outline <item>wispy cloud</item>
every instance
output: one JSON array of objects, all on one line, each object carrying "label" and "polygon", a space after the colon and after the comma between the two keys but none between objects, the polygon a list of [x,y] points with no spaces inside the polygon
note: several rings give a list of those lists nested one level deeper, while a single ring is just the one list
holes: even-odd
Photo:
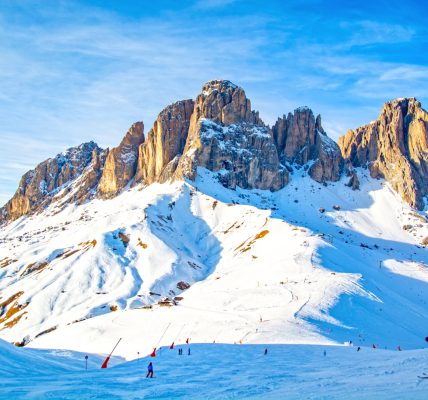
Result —
[{"label": "wispy cloud", "polygon": [[397,80],[409,82],[415,80],[420,80],[426,82],[428,75],[428,67],[420,66],[416,65],[402,65],[404,66],[399,66],[389,69],[382,73],[380,77],[380,81],[397,81]]},{"label": "wispy cloud", "polygon": [[363,20],[352,23],[346,22],[342,24],[343,27],[352,28],[354,32],[347,44],[350,46],[364,46],[378,44],[391,44],[411,41],[416,32],[412,28],[398,24],[384,23],[376,21],[367,20]]}]

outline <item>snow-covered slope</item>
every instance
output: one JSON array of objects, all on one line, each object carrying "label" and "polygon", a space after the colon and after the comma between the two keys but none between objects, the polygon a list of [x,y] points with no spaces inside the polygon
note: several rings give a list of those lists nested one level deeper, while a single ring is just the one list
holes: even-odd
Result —
[{"label": "snow-covered slope", "polygon": [[[186,345],[183,349],[183,355],[178,355],[178,350],[163,349],[156,358],[137,359],[108,369],[101,369],[94,362],[94,356],[90,354],[86,371],[84,355],[70,352],[60,354],[39,350],[35,359],[35,349],[13,349],[0,341],[0,371],[2,375],[2,384],[0,388],[0,399],[18,398],[33,399],[140,399],[144,398],[169,399],[227,399],[231,398],[260,399],[369,399],[426,399],[428,379],[419,379],[425,369],[428,358],[427,350],[415,350],[403,352],[367,349],[357,352],[355,347],[337,347],[273,345],[267,346],[268,353],[264,355],[265,345],[192,344],[190,356]],[[150,360],[154,366],[154,379],[145,379],[146,367]],[[18,367],[21,373],[16,373]]]},{"label": "snow-covered slope", "polygon": [[[360,345],[409,349],[423,347],[426,333],[428,290],[427,250],[417,245],[428,233],[427,223],[398,197],[385,182],[370,178],[360,170],[361,191],[351,191],[342,181],[324,186],[295,171],[290,184],[279,192],[251,190],[227,190],[219,184],[214,173],[200,169],[196,181],[135,187],[110,200],[95,199],[81,206],[71,205],[59,212],[52,207],[40,214],[22,218],[2,228],[0,239],[0,337],[11,342],[31,341],[29,346],[106,353],[117,338],[123,338],[118,354],[130,359],[172,342],[182,342],[189,337],[196,342],[334,344],[350,340]],[[178,300],[171,307],[157,304],[164,296]]]}]

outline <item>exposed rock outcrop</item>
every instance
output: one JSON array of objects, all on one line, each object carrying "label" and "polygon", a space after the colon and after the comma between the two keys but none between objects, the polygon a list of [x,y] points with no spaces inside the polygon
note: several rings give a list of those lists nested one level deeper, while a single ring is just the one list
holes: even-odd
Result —
[{"label": "exposed rock outcrop", "polygon": [[189,162],[186,176],[192,179],[196,176],[196,167],[203,167],[215,172],[219,171],[219,179],[224,186],[233,189],[237,186],[247,189],[255,188],[259,189],[278,190],[285,186],[288,181],[288,173],[285,167],[280,164],[277,151],[267,127],[243,124],[223,126],[203,118],[199,123],[198,133],[201,146],[196,150],[192,147],[185,156]]},{"label": "exposed rock outcrop", "polygon": [[126,134],[119,146],[109,151],[105,163],[103,172],[98,187],[98,195],[103,198],[110,198],[116,195],[134,178],[137,167],[138,153],[138,148],[144,141],[144,126],[143,122],[136,122],[131,127]]},{"label": "exposed rock outcrop", "polygon": [[251,109],[251,102],[246,96],[243,89],[226,80],[213,80],[206,83],[202,88],[202,92],[197,96],[195,104],[195,120],[202,118],[206,118],[218,123],[226,125],[237,124],[243,122],[258,125],[263,125],[263,122],[259,119],[259,114]]},{"label": "exposed rock outcrop", "polygon": [[142,182],[149,184],[155,181],[159,181],[163,182],[171,177],[175,170],[176,164],[169,163],[181,155],[184,149],[189,129],[190,119],[194,108],[194,104],[193,100],[183,100],[170,105],[163,110],[157,118],[152,129],[148,133],[146,141],[139,146],[138,163],[135,182]]},{"label": "exposed rock outcrop", "polygon": [[260,119],[258,113],[251,110],[250,100],[246,98],[245,91],[228,81],[217,81],[209,81],[202,89],[202,93],[197,96],[190,122],[189,131],[183,155],[178,162],[175,178],[185,177],[195,179],[198,167],[203,167],[215,172],[219,171],[220,180],[226,187],[233,188],[237,187],[277,190],[285,186],[288,181],[288,172],[280,163],[274,141],[268,129]]},{"label": "exposed rock outcrop", "polygon": [[353,190],[359,190],[360,186],[360,182],[357,174],[355,171],[351,171],[349,175],[349,180],[346,184],[346,186],[350,187]]},{"label": "exposed rock outcrop", "polygon": [[[271,130],[265,125],[257,113],[251,109],[251,104],[243,89],[226,80],[214,80],[206,83],[195,100],[183,100],[170,105],[161,112],[145,140],[143,122],[137,122],[131,127],[118,147],[103,151],[94,144],[86,144],[77,148],[83,155],[74,158],[70,154],[71,163],[63,162],[61,157],[41,163],[36,169],[25,174],[15,195],[1,211],[0,218],[7,221],[42,208],[54,199],[63,202],[70,201],[81,203],[96,195],[102,198],[114,197],[131,182],[147,184],[185,178],[195,179],[198,167],[203,167],[218,173],[219,179],[228,188],[236,187],[278,190],[288,183],[288,172],[283,163],[303,165],[310,162],[309,173],[316,181],[337,180],[340,174],[342,163],[336,144],[327,137],[321,126],[320,117],[316,119],[308,108],[297,109],[294,114],[279,120]],[[70,181],[74,185],[67,186]]]},{"label": "exposed rock outcrop", "polygon": [[[71,148],[53,158],[44,161],[23,175],[18,188],[15,194],[12,198],[0,211],[0,222],[3,220],[14,220],[26,214],[42,209],[49,204],[62,190],[65,194],[70,187],[78,178],[84,182],[85,188],[75,191],[73,201],[83,201],[87,193],[97,182],[96,176],[100,168],[100,157],[102,150],[93,142],[88,142],[77,147]],[[93,180],[91,177],[92,173],[96,175]]]},{"label": "exposed rock outcrop", "polygon": [[422,208],[422,197],[428,193],[427,182],[427,114],[415,99],[404,99],[386,104],[378,121],[350,132],[339,140],[341,148],[323,131],[320,115],[315,118],[310,108],[302,107],[279,119],[271,129],[263,123],[258,113],[251,109],[251,104],[243,89],[224,79],[206,82],[196,100],[182,100],[168,106],[160,113],[145,140],[143,122],[133,124],[118,147],[103,151],[94,143],[85,144],[44,162],[24,175],[15,195],[0,212],[0,222],[13,220],[23,215],[42,209],[55,200],[60,205],[70,201],[80,203],[96,196],[103,198],[114,197],[130,184],[148,184],[186,178],[194,180],[200,166],[216,173],[224,187],[233,188],[279,190],[287,184],[289,178],[288,171],[302,166],[316,182],[337,181],[341,177],[345,157],[351,173],[348,185],[354,189],[359,188],[359,180],[352,167],[368,166],[373,176],[385,176],[410,204]]},{"label": "exposed rock outcrop", "polygon": [[343,159],[339,148],[335,142],[327,136],[321,125],[321,118],[319,114],[316,119],[310,109],[306,107],[302,107],[295,110],[293,114],[289,113],[287,117],[285,115],[276,122],[272,129],[273,137],[277,146],[281,161],[285,164],[296,164],[302,166],[313,160],[313,162],[309,169],[309,173],[312,178],[318,182],[333,181],[339,180],[343,169]]},{"label": "exposed rock outcrop", "polygon": [[95,195],[98,184],[102,174],[107,154],[107,150],[102,150],[98,148],[93,148],[91,163],[85,169],[79,178],[77,178],[73,184],[68,186],[61,195],[57,195],[54,200],[60,201],[60,204],[69,201],[80,204],[90,199]]},{"label": "exposed rock outcrop", "polygon": [[384,177],[409,205],[420,209],[424,207],[423,197],[428,194],[428,113],[421,108],[421,103],[414,98],[403,98],[385,104],[378,119],[371,123],[356,129],[339,138],[339,144],[344,158],[355,167],[368,167],[372,177]]}]

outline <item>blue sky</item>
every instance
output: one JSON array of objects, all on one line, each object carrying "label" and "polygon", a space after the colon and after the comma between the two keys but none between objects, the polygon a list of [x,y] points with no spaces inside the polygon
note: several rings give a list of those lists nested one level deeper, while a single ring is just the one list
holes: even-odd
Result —
[{"label": "blue sky", "polygon": [[103,147],[117,145],[129,126],[135,121],[143,120],[148,131],[160,110],[173,101],[196,96],[205,81],[215,78],[228,79],[242,86],[265,122],[272,124],[277,117],[302,105],[307,105],[322,115],[324,128],[334,138],[377,117],[384,102],[398,97],[415,96],[428,108],[428,26],[427,21],[428,3],[424,1],[371,0],[347,1],[250,1],[246,0],[146,1],[131,0],[53,1],[0,0],[0,204],[6,202],[16,189],[21,175],[41,161],[81,142],[94,140]]}]

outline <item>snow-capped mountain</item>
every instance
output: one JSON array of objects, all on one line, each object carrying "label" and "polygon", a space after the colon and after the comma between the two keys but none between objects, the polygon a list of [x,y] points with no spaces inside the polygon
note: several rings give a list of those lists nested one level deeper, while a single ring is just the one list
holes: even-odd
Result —
[{"label": "snow-capped mountain", "polygon": [[[227,81],[210,81],[196,98],[175,103],[162,110],[146,138],[142,122],[133,125],[117,148],[103,150],[91,142],[46,161],[24,175],[15,196],[3,207],[0,240],[0,336],[8,341],[30,346],[104,352],[116,336],[125,339],[118,353],[129,358],[163,344],[189,339],[200,342],[255,343],[340,343],[347,341],[369,346],[416,348],[424,346],[427,316],[428,256],[425,247],[428,229],[422,189],[427,181],[426,112],[411,99],[389,103],[394,117],[388,119],[382,110],[380,128],[372,131],[369,145],[364,135],[348,133],[338,146],[323,130],[320,119],[304,106],[278,120],[272,129],[264,124],[241,88]],[[387,148],[383,131],[394,137],[409,170],[404,177],[381,172],[394,141]],[[415,107],[402,107],[403,101],[413,102]]]}]

